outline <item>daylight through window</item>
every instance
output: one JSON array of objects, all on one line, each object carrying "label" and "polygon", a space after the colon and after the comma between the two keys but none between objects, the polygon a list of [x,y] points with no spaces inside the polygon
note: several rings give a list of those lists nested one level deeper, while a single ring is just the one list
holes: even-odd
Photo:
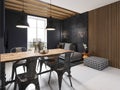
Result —
[{"label": "daylight through window", "polygon": [[47,30],[45,29],[47,24],[47,19],[46,18],[42,18],[33,16],[28,16],[28,20],[29,26],[27,33],[27,38],[28,46],[27,44],[28,48],[29,49],[33,47],[33,41],[34,39],[38,39],[42,41],[40,42],[44,42],[47,43]]}]

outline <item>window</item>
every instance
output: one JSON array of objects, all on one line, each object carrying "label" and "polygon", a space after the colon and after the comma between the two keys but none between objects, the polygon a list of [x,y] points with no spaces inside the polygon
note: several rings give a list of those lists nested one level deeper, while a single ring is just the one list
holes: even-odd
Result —
[{"label": "window", "polygon": [[27,42],[28,46],[27,44],[28,49],[29,49],[33,47],[33,40],[36,39],[40,39],[42,43],[43,42],[46,42],[47,44],[47,30],[45,29],[47,24],[47,19],[46,18],[42,18],[33,16],[28,16],[28,20],[29,26],[27,33]]}]

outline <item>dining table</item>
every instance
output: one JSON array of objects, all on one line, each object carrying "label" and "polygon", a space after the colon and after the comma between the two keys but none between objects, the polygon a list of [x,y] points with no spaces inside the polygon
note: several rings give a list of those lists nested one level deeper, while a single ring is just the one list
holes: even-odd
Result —
[{"label": "dining table", "polygon": [[[6,88],[5,88],[7,84],[12,82],[14,81],[6,81],[5,65],[6,62],[13,62],[14,61],[26,59],[32,57],[33,59],[33,57],[37,58],[35,57],[40,58],[42,58],[52,56],[63,54],[67,53],[71,53],[74,51],[70,50],[61,49],[57,48],[59,49],[49,49],[47,53],[45,54],[43,54],[39,52],[29,51],[24,52],[10,53],[6,53],[0,54],[0,63],[1,69],[0,67],[1,71],[0,69],[1,73],[1,90],[6,90]],[[70,66],[70,59],[69,61],[69,68]]]}]

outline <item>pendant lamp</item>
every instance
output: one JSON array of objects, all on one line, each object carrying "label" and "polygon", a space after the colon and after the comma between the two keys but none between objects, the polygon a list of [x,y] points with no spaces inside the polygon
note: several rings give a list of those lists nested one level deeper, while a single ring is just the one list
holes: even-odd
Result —
[{"label": "pendant lamp", "polygon": [[51,14],[51,0],[50,1],[50,16],[47,20],[47,25],[46,30],[52,31],[55,30],[54,22],[52,17]]},{"label": "pendant lamp", "polygon": [[29,26],[28,22],[27,21],[27,16],[24,12],[24,0],[23,1],[23,10],[21,14],[21,16],[17,23],[16,27],[19,28],[28,28]]}]

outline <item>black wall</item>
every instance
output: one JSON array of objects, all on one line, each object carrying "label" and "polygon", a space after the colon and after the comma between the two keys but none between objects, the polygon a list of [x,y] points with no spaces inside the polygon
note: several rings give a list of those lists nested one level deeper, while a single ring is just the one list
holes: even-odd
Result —
[{"label": "black wall", "polygon": [[[16,24],[20,17],[20,14],[22,13],[10,10],[6,10],[6,25],[5,38],[5,42],[6,52],[9,52],[12,47],[22,47],[20,46],[25,47],[27,47],[27,29],[24,29],[16,28]],[[54,31],[49,31],[48,30],[47,35],[48,49],[51,49],[56,48],[57,45],[60,40],[61,36],[61,31],[62,23],[61,25],[62,21],[60,20],[54,19],[54,21],[53,19],[56,30]]]},{"label": "black wall", "polygon": [[0,0],[0,53],[4,53],[4,38],[5,24],[5,11],[4,4],[4,0]]},{"label": "black wall", "polygon": [[6,20],[5,28],[6,26],[5,33],[5,44],[6,52],[9,52],[11,48],[16,47],[27,47],[27,29],[17,28],[16,25],[17,21],[20,19],[21,13],[19,12],[14,11],[10,10],[6,10],[6,16],[5,14]]},{"label": "black wall", "polygon": [[83,13],[85,14],[80,14],[67,19],[63,21],[63,25],[62,36],[62,42],[71,42],[76,44],[77,46],[77,50],[80,52],[84,52],[85,51],[83,45],[83,43],[88,44],[88,34],[87,36],[88,32],[88,13]]},{"label": "black wall", "polygon": [[[85,51],[84,50],[83,46],[83,42],[87,44],[88,43],[87,34],[88,18],[88,13],[84,13],[84,14],[74,16],[63,21],[54,19],[54,23],[56,30],[54,31],[48,31],[47,34],[48,49],[56,48],[57,45],[60,41],[65,42],[69,42],[76,43],[78,51],[81,52]],[[12,47],[21,47],[19,46],[27,47],[27,31],[26,29],[22,29],[16,28],[16,24],[20,17],[20,14],[22,13],[10,10],[6,10],[6,16],[5,14],[6,19],[5,22],[6,20],[5,28],[6,26],[5,33],[5,44],[6,52],[9,52]]]},{"label": "black wall", "polygon": [[63,21],[59,20],[53,19],[54,25],[56,30],[52,31],[47,31],[47,39],[48,45],[48,49],[51,49],[56,48],[58,43],[60,42],[61,38],[62,22]]}]

